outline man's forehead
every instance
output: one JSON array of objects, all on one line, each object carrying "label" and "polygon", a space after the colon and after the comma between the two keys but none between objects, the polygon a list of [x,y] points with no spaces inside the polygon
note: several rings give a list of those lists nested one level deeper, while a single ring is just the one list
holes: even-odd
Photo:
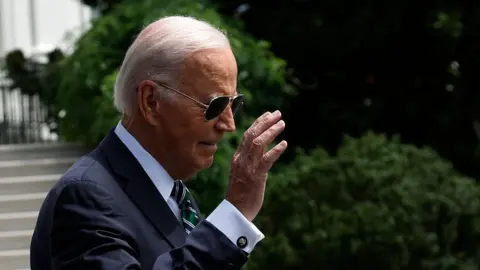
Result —
[{"label": "man's forehead", "polygon": [[237,71],[236,61],[234,56],[230,48],[212,48],[208,49],[203,49],[192,53],[187,57],[186,61],[186,65],[203,71],[203,72],[222,73],[236,73]]},{"label": "man's forehead", "polygon": [[196,52],[191,55],[186,62],[185,68],[184,79],[199,92],[203,97],[207,96],[212,97],[224,95],[236,95],[237,66],[233,56],[229,55],[228,49],[207,49]]},{"label": "man's forehead", "polygon": [[206,100],[203,101],[205,101],[210,100],[216,97],[221,96],[234,96],[238,95],[238,92],[236,88],[236,84],[234,84],[226,82],[227,83],[221,84],[210,83],[200,84],[194,85],[194,89],[198,96]]}]

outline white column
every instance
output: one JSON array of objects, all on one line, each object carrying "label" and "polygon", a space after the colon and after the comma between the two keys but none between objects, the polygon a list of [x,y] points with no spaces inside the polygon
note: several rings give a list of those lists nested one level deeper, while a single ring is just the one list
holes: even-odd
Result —
[{"label": "white column", "polygon": [[0,0],[0,57],[2,57],[5,52],[5,48],[4,39],[5,41],[4,30],[5,25],[3,22],[4,15],[3,17],[4,9],[4,1],[2,1]]},{"label": "white column", "polygon": [[10,24],[9,22],[10,28],[10,33],[11,37],[8,38],[11,38],[11,45],[12,43],[14,47],[15,46],[17,45],[16,42],[17,42],[15,32],[15,19],[14,14],[16,14],[15,9],[15,5],[14,1],[10,1],[9,9],[10,17],[9,15],[10,20]]},{"label": "white column", "polygon": [[29,10],[30,30],[30,36],[32,52],[37,47],[38,43],[38,39],[36,23],[36,15],[35,0],[29,0]]}]

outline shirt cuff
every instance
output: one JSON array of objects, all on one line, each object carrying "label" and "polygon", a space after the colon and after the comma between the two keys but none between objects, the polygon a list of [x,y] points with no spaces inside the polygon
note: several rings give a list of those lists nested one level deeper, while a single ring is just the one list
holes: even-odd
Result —
[{"label": "shirt cuff", "polygon": [[206,219],[230,239],[233,244],[250,254],[258,242],[265,238],[265,237],[255,225],[246,219],[240,211],[227,200],[224,200]]}]

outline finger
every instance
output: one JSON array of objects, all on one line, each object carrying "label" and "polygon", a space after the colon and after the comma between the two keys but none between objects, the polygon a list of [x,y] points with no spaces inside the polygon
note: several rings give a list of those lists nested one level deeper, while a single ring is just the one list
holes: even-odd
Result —
[{"label": "finger", "polygon": [[254,132],[252,129],[252,127],[254,127],[259,124],[263,121],[264,122],[266,118],[270,116],[273,113],[267,112],[265,112],[265,113],[256,119],[249,128],[245,131],[241,141],[241,144],[239,145],[245,144],[246,141],[250,141],[253,140],[254,137],[258,136],[258,134],[254,134]]},{"label": "finger", "polygon": [[244,148],[247,140],[250,140],[249,136],[253,136],[251,129],[252,126],[256,125],[265,118],[269,116],[272,113],[268,112],[266,112],[263,114],[255,120],[249,128],[244,133],[239,143],[240,147],[236,149],[238,150],[235,152],[239,154],[240,150]]},{"label": "finger", "polygon": [[286,149],[288,145],[286,141],[284,140],[278,144],[262,156],[260,168],[264,171],[268,171],[278,159],[280,156]]},{"label": "finger", "polygon": [[252,124],[253,125],[254,125],[259,122],[263,120],[262,119],[270,115],[271,113],[272,115],[272,113],[268,111],[266,112],[256,119]]},{"label": "finger", "polygon": [[267,113],[258,118],[250,127],[246,130],[242,139],[242,144],[249,144],[257,137],[274,124],[281,118],[281,114],[278,110],[273,113]]},{"label": "finger", "polygon": [[251,146],[250,151],[254,156],[259,157],[264,154],[266,149],[270,143],[274,141],[277,136],[285,129],[285,123],[282,119],[274,125],[269,128],[259,136],[252,141],[252,145]]}]

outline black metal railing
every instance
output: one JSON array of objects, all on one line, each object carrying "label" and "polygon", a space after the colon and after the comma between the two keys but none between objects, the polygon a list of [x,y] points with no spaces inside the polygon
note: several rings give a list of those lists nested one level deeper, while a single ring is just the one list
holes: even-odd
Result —
[{"label": "black metal railing", "polygon": [[40,143],[46,143],[57,140],[56,136],[50,132],[47,123],[47,108],[41,102],[38,95],[27,95],[22,93],[20,89],[11,89],[12,82],[1,69],[0,72],[0,144]]}]

